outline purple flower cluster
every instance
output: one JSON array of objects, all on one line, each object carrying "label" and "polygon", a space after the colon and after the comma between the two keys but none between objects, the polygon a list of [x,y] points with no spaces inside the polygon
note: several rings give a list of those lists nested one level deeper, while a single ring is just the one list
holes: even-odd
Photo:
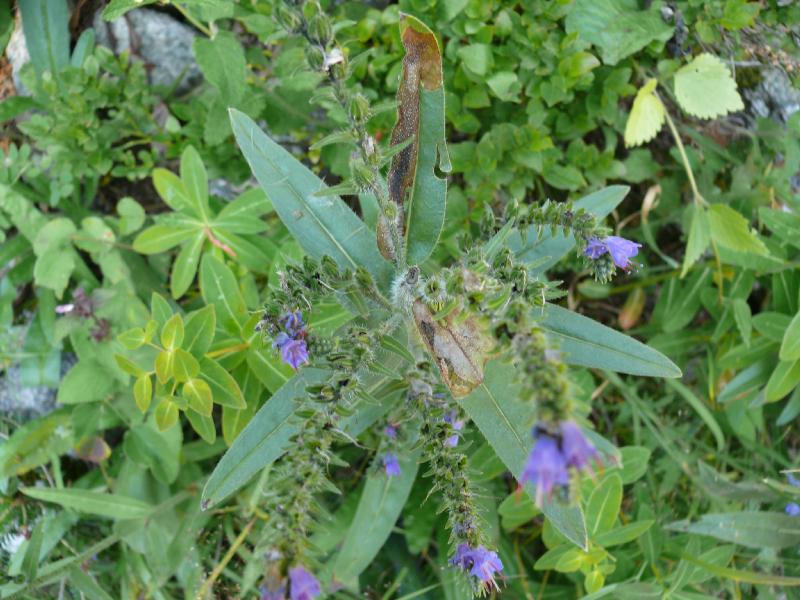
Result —
[{"label": "purple flower cluster", "polygon": [[284,330],[277,334],[273,343],[273,348],[279,348],[282,360],[296,370],[298,369],[301,364],[307,364],[309,361],[308,348],[305,339],[307,333],[305,327],[300,311],[289,312],[282,316],[279,321]]},{"label": "purple flower cluster", "polygon": [[590,467],[590,461],[598,458],[598,451],[587,439],[578,425],[572,421],[564,421],[560,424],[558,437],[544,433],[537,434],[537,428],[533,433],[536,440],[519,482],[523,484],[530,482],[536,486],[536,502],[540,507],[546,498],[550,498],[555,486],[568,486],[570,479],[570,467],[582,472]]},{"label": "purple flower cluster", "polygon": [[479,581],[486,591],[499,588],[495,579],[495,574],[503,572],[503,565],[496,552],[488,550],[482,545],[474,549],[465,543],[461,543],[458,547],[455,554],[450,560],[450,564],[458,567],[463,570],[468,572]]},{"label": "purple flower cluster", "polygon": [[631,267],[631,258],[637,255],[641,244],[636,243],[621,237],[615,236],[609,236],[602,239],[595,237],[589,239],[583,254],[594,261],[604,254],[609,253],[617,267],[627,270]]},{"label": "purple flower cluster", "polygon": [[307,570],[301,566],[296,566],[289,571],[290,593],[289,600],[312,600],[321,594],[321,586],[317,579]]}]

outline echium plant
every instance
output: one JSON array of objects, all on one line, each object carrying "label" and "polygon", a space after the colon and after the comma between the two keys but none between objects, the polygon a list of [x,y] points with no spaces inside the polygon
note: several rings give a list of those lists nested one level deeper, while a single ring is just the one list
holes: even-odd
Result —
[{"label": "echium plant", "polygon": [[[469,439],[481,434],[558,531],[585,552],[589,544],[581,505],[579,477],[614,447],[586,429],[585,408],[575,403],[566,363],[652,376],[676,376],[680,372],[666,357],[636,341],[548,302],[561,294],[542,271],[574,247],[598,279],[605,280],[618,268],[629,269],[640,245],[609,234],[599,221],[623,198],[626,188],[607,188],[574,204],[514,202],[491,212],[460,239],[460,259],[442,265],[435,249],[445,222],[446,181],[436,173],[449,171],[444,124],[444,83],[440,48],[434,33],[411,15],[400,17],[401,40],[406,51],[397,98],[397,123],[386,149],[369,133],[370,103],[349,84],[351,57],[336,42],[330,20],[315,0],[280,4],[277,15],[289,34],[305,37],[309,66],[323,77],[315,100],[327,108],[345,110],[347,126],[319,143],[353,141],[350,179],[331,188],[269,138],[244,114],[231,110],[232,126],[239,146],[279,216],[307,254],[301,263],[286,266],[257,326],[274,353],[297,373],[255,415],[216,467],[203,492],[205,507],[216,503],[268,466],[260,513],[267,516],[256,551],[267,560],[261,598],[311,599],[341,585],[351,586],[391,532],[403,502],[384,502],[383,497],[407,498],[419,464],[427,464],[431,490],[427,502],[440,502],[450,531],[450,548],[440,548],[453,568],[463,571],[477,597],[501,588],[504,566],[482,515],[467,466]],[[338,492],[330,470],[347,465],[340,452],[348,443],[369,446],[376,450],[351,530],[358,537],[362,526],[369,525],[370,540],[346,538],[339,553],[328,559],[310,542],[315,526],[326,517],[326,495]],[[349,312],[350,320],[330,335],[308,325],[320,305],[334,299]],[[336,194],[361,195],[362,205],[378,206],[374,232]]]}]

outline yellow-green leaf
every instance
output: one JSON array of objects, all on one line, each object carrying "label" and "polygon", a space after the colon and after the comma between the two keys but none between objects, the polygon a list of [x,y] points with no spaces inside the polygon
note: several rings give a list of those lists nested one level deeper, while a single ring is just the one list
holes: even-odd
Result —
[{"label": "yellow-green leaf", "polygon": [[712,119],[726,114],[744,109],[744,104],[737,90],[735,81],[726,65],[717,57],[708,53],[704,53],[699,55],[690,63],[679,69],[675,74],[675,94],[679,104],[690,115],[701,118]]},{"label": "yellow-green leaf", "polygon": [[665,109],[662,102],[655,92],[657,84],[656,79],[649,79],[637,93],[625,128],[624,139],[626,147],[633,147],[649,141],[657,135],[661,128],[665,119]]}]

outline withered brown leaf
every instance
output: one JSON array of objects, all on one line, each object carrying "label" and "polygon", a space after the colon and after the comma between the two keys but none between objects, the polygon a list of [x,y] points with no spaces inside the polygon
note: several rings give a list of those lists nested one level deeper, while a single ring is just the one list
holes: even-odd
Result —
[{"label": "withered brown leaf", "polygon": [[455,311],[439,321],[435,320],[431,310],[422,300],[415,300],[412,310],[417,329],[438,366],[443,379],[455,398],[465,397],[483,381],[485,364],[493,347],[493,342],[477,317],[469,316],[464,319],[460,312]]}]

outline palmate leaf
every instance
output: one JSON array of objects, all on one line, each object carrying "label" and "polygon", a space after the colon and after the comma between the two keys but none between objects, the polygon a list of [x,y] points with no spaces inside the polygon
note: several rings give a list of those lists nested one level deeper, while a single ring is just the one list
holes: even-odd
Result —
[{"label": "palmate leaf", "polygon": [[739,111],[744,109],[744,105],[730,71],[720,59],[713,55],[706,53],[699,55],[690,63],[681,68],[676,72],[674,81],[676,98],[682,109],[691,115],[700,118],[711,119],[719,117],[731,112]]},{"label": "palmate leaf", "polygon": [[230,117],[235,137],[254,175],[272,203],[282,221],[308,254],[318,260],[324,255],[330,255],[341,268],[355,269],[361,265],[368,270],[382,289],[388,289],[392,274],[392,267],[379,253],[374,235],[358,217],[336,196],[317,197],[315,193],[325,188],[325,184],[299,161],[272,140],[244,113],[231,109]]}]

